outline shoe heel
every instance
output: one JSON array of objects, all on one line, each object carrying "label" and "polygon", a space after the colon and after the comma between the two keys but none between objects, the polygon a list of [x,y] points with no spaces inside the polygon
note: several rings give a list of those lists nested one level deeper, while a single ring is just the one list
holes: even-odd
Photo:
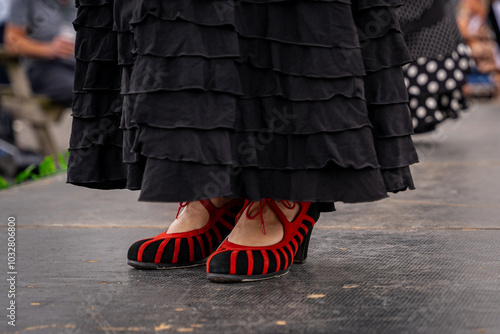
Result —
[{"label": "shoe heel", "polygon": [[298,250],[294,258],[294,259],[293,263],[300,264],[302,264],[306,262],[307,257],[308,253],[308,249],[309,243],[313,228],[311,228],[308,232],[304,238],[303,242],[299,245]]}]

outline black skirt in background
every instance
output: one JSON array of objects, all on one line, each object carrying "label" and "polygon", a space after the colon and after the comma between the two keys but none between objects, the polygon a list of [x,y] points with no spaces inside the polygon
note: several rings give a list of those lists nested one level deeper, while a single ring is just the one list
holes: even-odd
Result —
[{"label": "black skirt in background", "polygon": [[92,188],[107,189],[126,188],[141,191],[140,200],[166,202],[190,201],[221,196],[246,198],[252,200],[267,198],[320,202],[365,202],[386,198],[388,193],[414,188],[409,166],[418,160],[411,138],[413,131],[401,66],[411,61],[394,11],[401,1],[385,0],[264,1],[260,0],[227,1],[197,0],[78,0],[78,18],[74,22],[77,31],[75,95],[68,175],[68,183]]},{"label": "black skirt in background", "polygon": [[404,5],[398,9],[397,13],[405,35],[405,40],[414,61],[404,67],[405,81],[409,92],[410,100],[409,104],[415,133],[434,131],[437,125],[450,118],[458,118],[461,110],[467,109],[468,104],[463,92],[463,88],[466,83],[466,77],[471,71],[472,62],[469,49],[465,44],[456,22],[457,8],[457,0],[423,0],[419,1],[404,1]]}]

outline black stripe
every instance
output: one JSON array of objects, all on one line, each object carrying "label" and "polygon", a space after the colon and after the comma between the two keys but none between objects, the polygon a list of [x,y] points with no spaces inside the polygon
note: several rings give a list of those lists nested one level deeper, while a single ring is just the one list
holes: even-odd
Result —
[{"label": "black stripe", "polygon": [[189,246],[188,242],[186,238],[182,238],[181,240],[178,257],[177,262],[178,263],[183,263],[190,262],[190,253]]},{"label": "black stripe", "polygon": [[142,262],[154,262],[155,260],[156,254],[160,244],[164,241],[162,240],[158,240],[150,244],[145,248],[143,253]]},{"label": "black stripe", "polygon": [[[194,259],[195,261],[199,260],[203,260],[201,246],[198,240],[198,238],[193,238],[194,250]],[[206,254],[205,252],[206,256],[208,256],[207,252]]]},{"label": "black stripe", "polygon": [[211,234],[212,240],[212,245],[213,249],[216,249],[218,247],[219,243],[216,235],[214,231],[212,230],[214,229],[210,229],[209,232],[210,236]]},{"label": "black stripe", "polygon": [[161,259],[161,263],[172,263],[174,248],[175,250],[175,239],[170,239],[164,249]]},{"label": "black stripe", "polygon": [[205,233],[201,236],[203,243],[205,252],[205,256],[207,257],[212,253],[212,249],[208,248],[210,247],[208,239],[206,235],[206,233]]},{"label": "black stripe", "polygon": [[277,252],[280,258],[280,268],[277,268],[276,272],[277,271],[283,270],[287,267],[287,263],[285,263],[285,259],[284,255],[283,255],[281,250],[278,249]]},{"label": "black stripe", "polygon": [[252,251],[254,264],[253,269],[253,274],[255,275],[259,275],[263,273],[264,265],[264,258],[261,252],[259,251]]},{"label": "black stripe", "polygon": [[277,263],[275,255],[270,251],[268,250],[266,250],[267,256],[268,254],[269,262],[269,266],[268,273],[270,273],[278,271],[278,268],[276,268]]},{"label": "black stripe", "polygon": [[239,275],[246,275],[248,271],[248,258],[246,252],[247,251],[239,251],[237,255],[236,264],[236,274]]},{"label": "black stripe", "polygon": [[286,265],[287,266],[282,269],[284,269],[288,268],[293,262],[293,256],[294,258],[293,254],[290,254],[290,252],[287,247],[283,247],[282,250],[286,253],[288,257],[288,261]]}]

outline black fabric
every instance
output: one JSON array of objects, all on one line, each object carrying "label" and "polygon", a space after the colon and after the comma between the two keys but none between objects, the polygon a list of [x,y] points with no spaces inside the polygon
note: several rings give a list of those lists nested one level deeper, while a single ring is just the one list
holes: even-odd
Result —
[{"label": "black fabric", "polygon": [[447,119],[459,117],[459,111],[467,108],[468,105],[462,90],[466,82],[466,76],[470,72],[471,62],[467,46],[464,44],[456,23],[456,2],[451,0],[424,0],[419,2],[413,1],[408,1],[398,10],[398,14],[401,19],[402,29],[405,33],[405,39],[414,58],[413,62],[404,67],[405,81],[410,97],[410,108],[413,126],[415,133],[421,133],[435,130],[436,126]]},{"label": "black fabric", "polygon": [[403,6],[397,9],[397,13],[402,25],[402,29],[405,33],[405,40],[413,58],[424,57],[435,59],[441,56],[451,54],[456,48],[457,44],[463,40],[456,24],[456,12],[457,0],[420,0],[418,1],[404,1]]},{"label": "black fabric", "polygon": [[[401,66],[410,60],[395,11],[401,2],[388,0],[263,1],[259,0],[233,2],[197,0],[147,1],[78,0],[78,16],[74,23],[77,30],[77,66],[68,182],[91,187],[110,188],[125,183],[128,189],[141,189],[140,200],[167,202],[189,201],[219,196],[240,197],[256,200],[268,198],[319,202],[322,210],[333,210],[333,201],[360,202],[382,199],[390,192],[414,187],[408,166],[418,161],[411,141],[408,102]],[[386,182],[383,170],[393,169],[402,182]],[[122,156],[110,158],[102,153],[116,151],[113,147],[122,147]],[[85,157],[78,159],[80,152],[86,152]]]}]

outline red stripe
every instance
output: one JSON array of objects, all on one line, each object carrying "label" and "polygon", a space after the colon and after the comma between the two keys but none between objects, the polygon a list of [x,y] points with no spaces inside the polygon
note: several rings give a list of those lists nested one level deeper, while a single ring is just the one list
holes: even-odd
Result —
[{"label": "red stripe", "polygon": [[301,226],[300,224],[299,228],[302,227],[305,232],[305,235],[307,235],[307,234],[309,230],[309,229],[305,224],[301,223]]},{"label": "red stripe", "polygon": [[280,257],[278,253],[274,248],[272,251],[272,252],[275,256],[276,260],[276,271],[279,271],[280,270],[281,262]]},{"label": "red stripe", "polygon": [[[293,261],[294,253],[292,248],[290,244],[288,244],[290,243],[286,244],[286,246],[290,252],[291,256],[290,262],[291,261]],[[287,262],[289,266],[292,264],[291,262],[289,263]]]},{"label": "red stripe", "polygon": [[175,246],[173,256],[172,263],[177,263],[179,252],[180,250],[181,238],[176,238],[175,241]]},{"label": "red stripe", "polygon": [[190,258],[190,260],[188,261],[193,262],[194,260],[195,254],[194,250],[194,246],[193,239],[191,238],[187,238],[188,242]]},{"label": "red stripe", "polygon": [[211,253],[213,251],[212,244],[212,239],[210,231],[207,231],[206,234],[207,240],[208,238],[209,246],[209,252]]},{"label": "red stripe", "polygon": [[220,223],[230,230],[231,230],[235,227],[233,225],[228,222],[223,218],[221,217],[219,221]]},{"label": "red stripe", "polygon": [[232,251],[230,261],[230,274],[232,275],[236,274],[236,261],[238,253],[238,251]]},{"label": "red stripe", "polygon": [[288,266],[289,260],[288,261],[288,256],[284,249],[282,248],[279,249],[284,256],[285,259],[284,264],[284,268],[285,270]]},{"label": "red stripe", "polygon": [[163,252],[166,245],[170,239],[165,239],[160,245],[157,251],[155,258],[155,263],[160,263]]},{"label": "red stripe", "polygon": [[306,215],[305,217],[304,215],[304,219],[308,221],[313,225],[315,224],[315,220],[311,217]]},{"label": "red stripe", "polygon": [[197,240],[201,249],[202,257],[202,259],[205,259],[205,252],[203,240],[201,236],[197,236]]},{"label": "red stripe", "polygon": [[222,241],[222,237],[217,227],[215,226],[214,225],[213,230],[215,233],[219,243]]},{"label": "red stripe", "polygon": [[247,274],[248,276],[252,275],[253,271],[254,263],[253,255],[252,251],[248,250],[246,252],[248,260],[248,270]]},{"label": "red stripe", "polygon": [[264,260],[264,266],[262,274],[264,275],[268,273],[269,265],[269,258],[266,251],[265,250],[261,250],[262,255]]},{"label": "red stripe", "polygon": [[142,262],[143,253],[146,247],[150,244],[156,241],[157,240],[153,239],[142,244],[139,249],[137,259],[138,262]]},{"label": "red stripe", "polygon": [[299,231],[300,232],[296,235],[298,236],[300,240],[300,243],[301,245],[304,239],[304,235],[301,235],[303,234]]},{"label": "red stripe", "polygon": [[[295,249],[295,253],[296,253],[298,249],[298,244],[297,242],[293,237],[292,242],[293,244]],[[291,253],[294,255],[296,254]]]}]

